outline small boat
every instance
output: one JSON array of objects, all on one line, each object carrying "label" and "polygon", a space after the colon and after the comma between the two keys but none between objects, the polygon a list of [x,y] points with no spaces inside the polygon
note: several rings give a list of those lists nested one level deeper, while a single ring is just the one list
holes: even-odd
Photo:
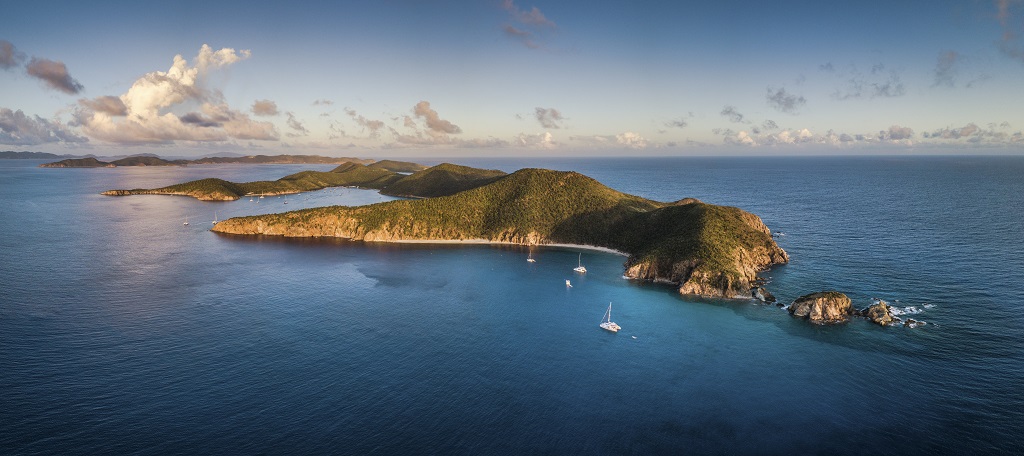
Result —
[{"label": "small boat", "polygon": [[567,288],[571,288],[572,286],[570,280],[566,279],[565,282],[565,284]]},{"label": "small boat", "polygon": [[574,268],[574,271],[581,273],[586,273],[587,269],[581,264],[581,252],[578,259],[578,267]]},{"label": "small boat", "polygon": [[185,216],[185,220],[183,224],[184,225],[189,225],[188,218],[189,217]]},{"label": "small boat", "polygon": [[599,325],[601,328],[614,333],[617,333],[621,328],[619,325],[611,321],[610,313],[611,311],[611,301],[605,314],[603,321]]},{"label": "small boat", "polygon": [[532,256],[532,249],[529,253],[528,257],[527,262],[531,263],[535,263],[536,261]]}]

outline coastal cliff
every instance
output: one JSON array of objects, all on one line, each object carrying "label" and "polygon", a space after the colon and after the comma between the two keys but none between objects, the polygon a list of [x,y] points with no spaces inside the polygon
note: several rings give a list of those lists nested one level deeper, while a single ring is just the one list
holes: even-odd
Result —
[{"label": "coastal cliff", "polygon": [[568,243],[606,247],[628,253],[626,275],[633,278],[675,284],[680,293],[714,297],[749,297],[756,273],[776,264],[789,262],[786,253],[775,244],[768,229],[758,217],[737,208],[711,205],[690,199],[672,203],[662,203],[615,191],[582,174],[538,169],[524,169],[509,175],[486,176],[487,184],[449,195],[417,200],[394,201],[359,207],[336,206],[265,215],[233,218],[216,224],[212,231],[226,234],[301,237],[337,237],[366,241],[480,240],[499,243],[526,244]]}]

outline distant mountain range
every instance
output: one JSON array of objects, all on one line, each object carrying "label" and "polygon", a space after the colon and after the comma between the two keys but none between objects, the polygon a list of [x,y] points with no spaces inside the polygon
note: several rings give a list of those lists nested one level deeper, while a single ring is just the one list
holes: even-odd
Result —
[{"label": "distant mountain range", "polygon": [[[168,160],[152,154],[139,154],[105,161],[92,156],[66,158],[60,161],[39,165],[45,168],[86,168],[132,166],[182,166],[202,164],[341,164],[349,162],[363,164],[373,163],[374,160],[346,157],[330,157],[315,155],[250,155],[224,154],[229,156],[218,156],[195,159],[186,159]],[[29,158],[42,159],[68,157],[36,152],[0,152],[0,158]]]}]

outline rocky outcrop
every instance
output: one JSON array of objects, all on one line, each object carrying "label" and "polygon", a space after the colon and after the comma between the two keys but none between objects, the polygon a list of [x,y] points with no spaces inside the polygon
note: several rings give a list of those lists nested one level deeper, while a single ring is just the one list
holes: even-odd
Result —
[{"label": "rocky outcrop", "polygon": [[893,317],[890,306],[884,300],[878,300],[876,303],[860,311],[860,315],[872,322],[884,326],[894,325],[898,320]]},{"label": "rocky outcrop", "polygon": [[751,290],[752,297],[766,303],[775,303],[777,300],[775,296],[762,286],[756,286]]},{"label": "rocky outcrop", "polygon": [[833,324],[846,322],[852,313],[851,300],[845,294],[834,291],[825,291],[802,296],[796,299],[789,307],[789,313],[795,317],[805,318],[813,323],[820,324]]}]

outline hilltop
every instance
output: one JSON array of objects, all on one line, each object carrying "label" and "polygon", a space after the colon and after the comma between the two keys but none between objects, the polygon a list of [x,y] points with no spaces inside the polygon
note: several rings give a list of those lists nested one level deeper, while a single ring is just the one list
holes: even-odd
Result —
[{"label": "hilltop", "polygon": [[[462,167],[441,165],[423,171],[419,181],[425,184],[421,189],[431,189],[447,173],[476,176],[477,185],[456,193],[419,200],[403,200],[358,207],[335,206],[268,215],[233,218],[219,223],[212,230],[226,234],[301,237],[339,237],[362,241],[471,240],[521,244],[571,243],[607,247],[628,253],[626,276],[676,284],[680,293],[719,297],[749,297],[757,272],[789,260],[785,252],[775,244],[767,227],[754,215],[733,207],[716,206],[689,199],[673,203],[657,202],[613,190],[580,173],[527,168],[508,175]],[[461,182],[454,179],[449,190]]]}]

